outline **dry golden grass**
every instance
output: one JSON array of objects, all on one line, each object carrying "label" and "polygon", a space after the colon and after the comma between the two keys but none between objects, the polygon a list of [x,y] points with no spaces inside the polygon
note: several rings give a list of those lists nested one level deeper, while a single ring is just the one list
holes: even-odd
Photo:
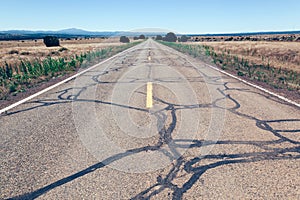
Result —
[{"label": "dry golden grass", "polygon": [[282,68],[300,72],[300,42],[274,42],[256,41],[258,42],[252,41],[228,41],[226,42],[203,42],[191,43],[196,44],[206,45],[214,48],[217,53],[226,53],[230,52],[231,55],[235,55],[239,57],[239,58],[243,58],[248,60],[253,63],[258,64],[262,64],[267,65],[268,63],[272,66],[276,68]]},{"label": "dry golden grass", "polygon": [[[19,63],[21,59],[31,60],[37,58],[42,60],[50,55],[53,57],[68,57],[72,55],[84,53],[84,52],[97,50],[111,46],[117,46],[123,44],[119,42],[119,38],[112,38],[106,39],[97,38],[93,39],[71,40],[66,40],[60,41],[61,47],[46,47],[43,42],[43,40],[39,40],[15,41],[0,41],[0,66],[4,66],[5,62],[11,64],[15,64]],[[63,47],[69,49],[66,51],[58,51]],[[12,51],[16,51],[19,53],[9,53]]]}]

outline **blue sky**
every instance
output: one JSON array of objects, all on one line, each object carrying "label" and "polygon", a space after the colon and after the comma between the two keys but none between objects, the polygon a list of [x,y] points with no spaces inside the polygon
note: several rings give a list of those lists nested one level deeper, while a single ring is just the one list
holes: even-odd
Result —
[{"label": "blue sky", "polygon": [[201,0],[136,0],[104,0],[19,0],[2,0],[0,4],[1,9],[0,16],[0,30],[22,29],[23,30],[58,30],[68,28],[79,28],[87,30],[102,31],[115,31],[120,30],[125,31],[144,28],[160,28],[170,30],[179,33],[218,33],[241,32],[269,31],[288,30],[300,30],[300,0]]}]

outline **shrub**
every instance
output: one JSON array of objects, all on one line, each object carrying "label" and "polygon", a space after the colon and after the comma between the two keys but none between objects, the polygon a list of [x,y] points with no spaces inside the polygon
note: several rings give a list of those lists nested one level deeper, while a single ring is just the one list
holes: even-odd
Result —
[{"label": "shrub", "polygon": [[9,54],[19,54],[19,51],[17,50],[12,50],[7,53]]},{"label": "shrub", "polygon": [[48,54],[50,56],[59,56],[61,54],[57,51],[53,51]]},{"label": "shrub", "polygon": [[137,40],[140,38],[136,36],[132,39]]},{"label": "shrub", "polygon": [[129,43],[130,42],[129,38],[125,36],[121,36],[120,38],[120,42],[125,43]]},{"label": "shrub", "polygon": [[68,49],[64,47],[62,47],[58,50],[59,52],[68,51]]},{"label": "shrub", "polygon": [[242,71],[238,71],[237,74],[239,76],[244,76],[245,75]]},{"label": "shrub", "polygon": [[161,35],[157,35],[156,38],[156,40],[163,40],[163,37]]},{"label": "shrub", "polygon": [[177,37],[173,32],[169,32],[165,37],[164,40],[168,42],[176,42],[177,41]]},{"label": "shrub", "polygon": [[17,89],[17,85],[15,83],[11,83],[10,85],[9,83],[9,92],[11,92],[11,93],[16,91]]},{"label": "shrub", "polygon": [[145,39],[146,38],[145,35],[141,35],[140,34],[139,39]]},{"label": "shrub", "polygon": [[187,42],[188,41],[188,37],[186,35],[182,35],[180,39],[181,42]]},{"label": "shrub", "polygon": [[59,41],[60,40],[56,37],[54,36],[48,36],[44,37],[44,43],[46,46],[47,47],[60,46]]},{"label": "shrub", "polygon": [[233,39],[233,37],[228,37],[230,38],[226,38],[225,41],[232,41]]},{"label": "shrub", "polygon": [[30,52],[28,52],[24,51],[26,52],[21,52],[20,55],[30,55]]}]

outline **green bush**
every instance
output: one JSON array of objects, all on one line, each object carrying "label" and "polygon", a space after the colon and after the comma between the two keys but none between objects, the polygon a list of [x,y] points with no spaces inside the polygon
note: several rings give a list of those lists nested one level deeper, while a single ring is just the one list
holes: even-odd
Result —
[{"label": "green bush", "polygon": [[45,45],[46,45],[46,47],[60,46],[59,39],[55,36],[45,36],[43,40]]},{"label": "green bush", "polygon": [[157,35],[155,39],[156,40],[163,40],[163,37],[161,35]]},{"label": "green bush", "polygon": [[187,42],[188,41],[188,37],[186,35],[182,35],[180,39],[181,42]]},{"label": "green bush", "polygon": [[146,38],[145,35],[143,35],[143,34],[139,36],[139,39],[145,39]]},{"label": "green bush", "polygon": [[177,36],[172,32],[170,32],[165,36],[164,41],[171,42],[176,42],[177,40]]},{"label": "green bush", "polygon": [[244,76],[245,75],[242,71],[238,71],[237,74],[239,76]]},{"label": "green bush", "polygon": [[125,43],[129,43],[130,42],[129,38],[125,36],[121,36],[120,38],[120,42]]}]

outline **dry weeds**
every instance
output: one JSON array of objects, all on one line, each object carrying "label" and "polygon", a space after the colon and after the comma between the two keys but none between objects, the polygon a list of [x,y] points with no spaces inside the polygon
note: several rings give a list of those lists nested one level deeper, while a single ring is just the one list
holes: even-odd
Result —
[{"label": "dry weeds", "polygon": [[267,65],[268,63],[272,66],[276,68],[282,68],[300,72],[300,43],[296,42],[270,42],[260,41],[256,42],[252,41],[233,41],[231,42],[203,42],[191,43],[194,44],[199,44],[208,46],[213,47],[216,53],[226,53],[226,55],[229,51],[231,55],[235,55],[239,57],[239,58],[243,58],[248,60],[253,63]]},{"label": "dry weeds", "polygon": [[[26,59],[27,60],[32,60],[37,58],[42,60],[49,56],[54,57],[70,57],[71,55],[80,54],[85,52],[98,50],[104,48],[111,46],[116,46],[121,45],[118,38],[100,39],[102,38],[93,38],[95,39],[70,40],[66,40],[60,41],[60,47],[46,47],[43,42],[43,40],[39,40],[15,41],[0,41],[0,66],[4,66],[5,61],[9,64],[18,64],[22,60]],[[59,50],[63,47],[67,48],[68,50],[61,51]]]}]

